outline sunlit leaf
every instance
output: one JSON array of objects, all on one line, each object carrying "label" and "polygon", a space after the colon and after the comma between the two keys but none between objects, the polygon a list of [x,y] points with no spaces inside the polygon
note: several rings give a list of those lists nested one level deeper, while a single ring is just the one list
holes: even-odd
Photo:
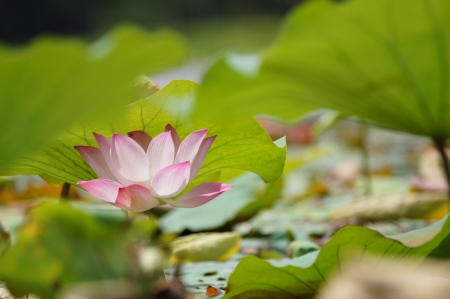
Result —
[{"label": "sunlit leaf", "polygon": [[[196,108],[194,116],[199,118],[212,119],[224,124],[240,124],[247,116],[274,116],[284,120],[293,121],[318,108],[316,105],[307,105],[299,100],[297,91],[298,87],[291,81],[284,81],[279,74],[266,72],[261,69],[259,58],[254,56],[243,56],[235,54],[231,54],[221,59],[208,71],[203,79],[198,96]],[[251,64],[252,71],[243,72],[241,68],[236,67],[236,56],[241,62],[247,60],[252,61],[244,65]],[[227,114],[222,112],[227,110]]]},{"label": "sunlit leaf", "polygon": [[64,128],[77,120],[89,118],[106,119],[117,114],[124,105],[136,99],[137,93],[132,87],[134,81],[139,75],[155,72],[180,63],[186,55],[186,47],[184,39],[170,31],[162,31],[150,34],[138,28],[130,26],[121,26],[92,44],[73,38],[42,36],[23,48],[13,48],[0,45],[0,128],[2,128],[0,135],[0,169],[4,169],[5,165],[36,150],[61,133]]},{"label": "sunlit leaf", "polygon": [[224,233],[207,233],[193,234],[179,238],[172,243],[172,255],[169,261],[176,263],[184,263],[204,261],[225,261],[238,252],[240,243],[242,238],[237,232],[226,232]]},{"label": "sunlit leaf", "polygon": [[53,298],[60,288],[76,282],[100,280],[123,277],[129,274],[133,264],[129,254],[130,245],[125,234],[123,223],[103,223],[65,204],[52,204],[48,203],[36,208],[31,212],[30,219],[23,227],[16,242],[0,259],[0,276],[14,296],[19,297],[31,292],[43,298]]},{"label": "sunlit leaf", "polygon": [[268,182],[277,180],[282,173],[286,152],[285,146],[276,146],[262,127],[255,121],[250,119],[241,127],[226,128],[217,126],[212,123],[197,122],[190,119],[191,109],[198,86],[195,82],[177,79],[147,99],[138,101],[126,107],[124,115],[111,124],[86,124],[72,128],[52,144],[37,155],[31,156],[14,166],[14,172],[29,172],[43,174],[75,185],[78,180],[89,180],[97,177],[74,148],[77,145],[89,145],[98,147],[92,134],[93,131],[109,137],[115,132],[124,134],[137,130],[144,130],[153,137],[164,131],[164,127],[169,124],[175,127],[181,138],[185,137],[196,129],[210,128],[208,135],[218,135],[206,158],[197,180],[192,182],[193,185],[197,184],[206,176],[217,175],[218,170],[232,168],[255,172]]},{"label": "sunlit leaf", "polygon": [[[441,138],[450,137],[449,101],[450,55],[450,2],[438,0],[370,0],[336,1],[316,0],[300,6],[291,13],[274,45],[263,54],[260,61],[254,60],[252,72],[245,72],[236,65],[235,58],[225,58],[217,63],[206,76],[199,97],[198,116],[210,110],[210,117],[219,117],[223,111],[231,111],[235,115],[269,114],[287,120],[294,120],[313,108],[328,108],[335,109],[347,115],[356,115],[383,126],[412,133]],[[221,119],[229,118],[232,114],[228,114]],[[239,105],[240,109],[231,109]]]},{"label": "sunlit leaf", "polygon": [[314,297],[321,286],[331,274],[338,273],[344,263],[350,259],[363,262],[367,259],[383,262],[387,260],[396,261],[390,266],[397,267],[418,265],[427,257],[435,257],[446,258],[450,257],[450,220],[446,217],[430,227],[428,227],[401,235],[386,237],[372,230],[362,227],[346,227],[337,232],[331,240],[323,246],[315,261],[311,265],[311,257],[317,254],[313,252],[296,259],[297,266],[302,260],[306,261],[302,267],[287,266],[277,267],[250,255],[242,260],[229,278],[228,291],[224,298],[310,298]]}]

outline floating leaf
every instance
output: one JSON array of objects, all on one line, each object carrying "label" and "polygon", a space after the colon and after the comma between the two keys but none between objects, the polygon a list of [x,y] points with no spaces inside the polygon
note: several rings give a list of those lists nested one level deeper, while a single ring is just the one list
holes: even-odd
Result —
[{"label": "floating leaf", "polygon": [[31,213],[31,219],[24,225],[16,242],[0,259],[0,278],[7,284],[8,288],[15,297],[20,297],[31,292],[43,298],[54,298],[56,293],[60,288],[73,283],[124,277],[129,274],[134,264],[130,258],[129,251],[131,243],[127,238],[124,230],[123,223],[103,223],[65,204],[54,204],[48,203],[34,209]]},{"label": "floating leaf", "polygon": [[227,222],[232,220],[238,212],[254,199],[256,190],[264,188],[265,184],[255,174],[248,173],[228,182],[234,187],[214,200],[202,206],[192,209],[176,209],[163,216],[159,221],[159,225],[164,232],[180,233],[185,230],[194,231],[192,232],[212,230],[221,227]]},{"label": "floating leaf", "polygon": [[180,263],[207,261],[224,261],[226,260],[238,252],[240,243],[242,238],[238,233],[232,232],[225,232],[223,233],[209,233],[193,234],[179,238],[172,243],[172,249],[173,247],[172,255],[170,259],[171,262]]},{"label": "floating leaf", "polygon": [[44,36],[37,39],[24,48],[10,48],[0,45],[0,128],[3,128],[0,135],[0,144],[4,145],[0,150],[0,168],[3,172],[6,165],[38,149],[51,140],[67,126],[81,119],[93,118],[102,119],[116,115],[124,105],[136,99],[137,93],[131,87],[134,80],[141,74],[152,73],[177,64],[183,60],[187,52],[184,40],[172,31],[162,31],[150,34],[138,28],[129,26],[122,26],[90,45],[78,39]]},{"label": "floating leaf", "polygon": [[[172,211],[165,215],[159,220],[159,224],[163,231],[169,232],[180,233],[186,230],[195,232],[200,231],[208,231],[216,229],[226,230],[231,229],[232,225],[236,223],[248,220],[264,209],[272,207],[276,200],[280,199],[285,185],[284,180],[284,176],[279,180],[269,185],[265,184],[255,175],[248,173],[235,177],[236,172],[225,171],[225,179],[235,178],[225,182],[232,184],[233,188],[207,204],[193,209],[177,209]],[[287,160],[284,169],[284,175],[324,154],[325,151],[312,150],[301,155]]]},{"label": "floating leaf", "polygon": [[[247,215],[252,215],[259,211],[252,208],[262,207],[264,202],[259,202],[260,197],[266,204],[269,203],[269,206],[280,197],[282,189],[282,183],[275,182],[273,186],[264,184],[264,182],[254,174],[247,173],[239,177],[228,182],[233,188],[207,204],[193,209],[179,209],[172,211],[161,218],[159,224],[163,231],[170,232],[180,233],[185,230],[194,231],[201,231],[217,229],[221,227],[230,228],[230,224],[235,222],[237,215],[241,214],[241,221]],[[260,196],[257,195],[259,190]]]},{"label": "floating leaf", "polygon": [[[223,290],[226,286],[226,282],[230,274],[234,269],[238,263],[235,257],[239,257],[240,253],[224,262],[211,262],[213,261],[190,263],[183,264],[180,268],[181,272],[179,278],[182,282],[188,292],[193,293],[201,293],[200,298],[204,297],[205,290],[205,286],[210,285]],[[168,281],[169,281],[176,277],[177,265],[173,265],[166,269],[165,274]]]},{"label": "floating leaf", "polygon": [[289,256],[294,257],[299,257],[311,252],[320,250],[320,246],[310,241],[304,240],[294,240],[294,241],[290,243],[288,248],[287,250],[289,254]]},{"label": "floating leaf", "polygon": [[335,272],[339,273],[343,264],[350,259],[362,261],[375,258],[377,263],[395,259],[399,262],[392,263],[392,267],[414,266],[419,264],[427,257],[435,257],[446,258],[450,257],[450,220],[446,217],[440,221],[426,228],[395,236],[385,237],[375,231],[362,227],[346,227],[337,232],[331,240],[323,246],[315,261],[311,264],[310,259],[315,253],[313,252],[296,259],[298,263],[305,259],[304,267],[287,266],[283,267],[276,267],[265,261],[260,260],[252,256],[245,257],[238,265],[236,269],[229,278],[228,291],[224,298],[314,298],[322,284]]},{"label": "floating leaf", "polygon": [[147,99],[138,101],[126,107],[124,115],[111,125],[100,124],[82,125],[71,129],[39,154],[25,159],[13,167],[14,171],[19,173],[28,172],[44,174],[75,185],[78,180],[90,180],[96,178],[95,174],[73,147],[77,145],[89,145],[98,147],[91,132],[95,131],[105,136],[111,136],[114,132],[123,134],[138,130],[143,130],[154,136],[164,131],[164,127],[169,124],[175,127],[181,138],[185,137],[195,129],[210,128],[209,135],[218,135],[208,153],[197,180],[192,181],[191,186],[198,184],[206,176],[217,175],[218,171],[222,169],[235,168],[255,172],[268,182],[277,180],[282,173],[287,147],[275,145],[262,127],[255,121],[251,119],[243,126],[238,128],[219,128],[213,124],[195,123],[189,117],[195,94],[198,88],[196,83],[186,80],[175,80]]}]

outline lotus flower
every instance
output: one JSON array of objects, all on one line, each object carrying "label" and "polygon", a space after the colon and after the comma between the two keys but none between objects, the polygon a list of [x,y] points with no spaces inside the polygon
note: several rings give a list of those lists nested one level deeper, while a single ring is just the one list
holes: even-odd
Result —
[{"label": "lotus flower", "polygon": [[79,153],[100,178],[76,183],[95,196],[128,211],[139,212],[145,211],[161,204],[169,204],[173,206],[189,208],[203,205],[231,188],[230,185],[213,182],[202,183],[175,199],[173,198],[181,193],[188,183],[196,177],[200,170],[206,155],[210,148],[216,136],[205,138],[208,130],[201,130],[193,132],[181,141],[175,129],[167,124],[166,131],[153,138],[143,131],[133,131],[126,136],[114,133],[110,141],[104,136],[94,133],[99,148],[88,146],[75,146]]}]

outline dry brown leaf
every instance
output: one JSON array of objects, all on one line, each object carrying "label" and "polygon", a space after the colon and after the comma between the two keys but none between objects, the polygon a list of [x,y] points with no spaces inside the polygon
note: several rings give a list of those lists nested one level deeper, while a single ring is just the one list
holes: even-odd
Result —
[{"label": "dry brown leaf", "polygon": [[[332,215],[332,219],[337,220],[346,220],[354,218],[370,221],[395,220],[405,217],[408,218],[419,218],[428,219],[437,217],[438,219],[445,215],[449,210],[448,201],[446,193],[426,192],[421,193],[416,193],[388,195],[377,197],[368,197],[362,198],[355,202],[347,206],[335,210]],[[440,212],[436,214],[437,210]]]},{"label": "dry brown leaf", "polygon": [[396,260],[381,262],[373,256],[373,260],[363,264],[354,264],[344,268],[339,276],[331,280],[326,284],[325,289],[314,299],[425,299],[445,299],[449,298],[450,288],[450,263],[439,261],[428,261],[416,268],[403,268],[392,266],[398,264]]},{"label": "dry brown leaf", "polygon": [[353,160],[345,160],[337,165],[331,172],[330,175],[331,178],[336,180],[347,184],[352,182],[356,179],[359,174],[361,170],[361,163],[357,161]]}]

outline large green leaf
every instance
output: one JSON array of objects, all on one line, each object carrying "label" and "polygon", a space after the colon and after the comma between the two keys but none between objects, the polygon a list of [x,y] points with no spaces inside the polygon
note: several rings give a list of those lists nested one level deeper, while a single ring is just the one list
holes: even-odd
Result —
[{"label": "large green leaf", "polygon": [[13,171],[17,173],[40,173],[73,184],[80,180],[89,180],[95,178],[95,174],[73,147],[77,145],[86,145],[97,146],[92,134],[93,130],[110,138],[113,132],[125,134],[137,130],[143,130],[153,136],[162,132],[167,124],[173,125],[182,139],[196,129],[206,128],[210,129],[209,135],[218,135],[207,156],[202,169],[197,180],[192,182],[193,185],[204,179],[215,175],[219,170],[231,168],[252,171],[261,176],[265,181],[270,182],[277,180],[281,175],[284,164],[286,152],[285,146],[279,147],[273,143],[269,136],[257,122],[251,119],[239,128],[233,127],[228,128],[217,126],[213,123],[201,123],[193,121],[190,117],[191,109],[198,86],[195,82],[185,80],[178,80],[172,82],[150,97],[144,100],[140,100],[126,107],[124,115],[111,124],[85,124],[72,128],[38,155],[30,156],[14,166]]},{"label": "large green leaf", "polygon": [[228,283],[228,293],[224,298],[313,298],[322,284],[326,281],[330,274],[340,271],[342,265],[348,260],[363,262],[367,259],[376,259],[380,261],[388,256],[390,264],[384,266],[399,267],[407,265],[412,266],[419,264],[427,257],[450,258],[450,220],[446,217],[432,226],[405,234],[391,237],[385,237],[377,232],[363,227],[347,227],[340,230],[328,243],[324,245],[314,262],[315,253],[310,253],[295,260],[295,265],[302,265],[302,267],[287,266],[277,267],[251,256],[245,257],[239,264],[234,272],[230,277]]},{"label": "large green leaf", "polygon": [[38,38],[24,48],[12,48],[0,45],[0,145],[0,169],[4,169],[6,164],[34,151],[62,132],[63,128],[81,119],[92,118],[104,119],[118,113],[123,106],[137,98],[137,92],[132,87],[133,82],[141,74],[159,71],[166,67],[180,63],[186,55],[186,46],[183,38],[170,31],[162,31],[150,34],[138,28],[127,26],[121,26],[92,44],[87,44],[79,39],[47,36]]},{"label": "large green leaf", "polygon": [[289,16],[279,37],[272,47],[265,53],[259,63],[250,63],[253,67],[237,67],[236,59],[225,59],[217,63],[206,76],[199,98],[198,116],[211,109],[211,117],[219,117],[223,110],[228,112],[226,116],[248,114],[269,114],[291,121],[313,108],[331,108],[350,115],[356,115],[393,129],[440,138],[450,137],[450,118],[448,114],[450,100],[449,75],[450,57],[450,2],[442,0],[354,0],[341,2],[321,0],[316,0],[300,6]]},{"label": "large green leaf", "polygon": [[247,116],[275,116],[284,120],[293,121],[298,119],[305,114],[318,108],[314,105],[310,107],[306,103],[299,101],[297,84],[292,84],[292,80],[286,82],[279,74],[261,70],[261,57],[254,55],[247,55],[229,54],[211,67],[203,79],[198,96],[196,108],[194,115],[201,118],[212,119],[225,124],[242,122]]},{"label": "large green leaf", "polygon": [[30,219],[22,228],[17,241],[0,259],[0,279],[6,283],[8,288],[15,297],[21,297],[29,293],[33,293],[43,298],[54,298],[58,290],[68,285],[78,282],[99,280],[124,277],[130,274],[136,266],[130,256],[131,241],[127,236],[123,222],[113,222],[104,223],[66,204],[47,203],[31,211]]}]

